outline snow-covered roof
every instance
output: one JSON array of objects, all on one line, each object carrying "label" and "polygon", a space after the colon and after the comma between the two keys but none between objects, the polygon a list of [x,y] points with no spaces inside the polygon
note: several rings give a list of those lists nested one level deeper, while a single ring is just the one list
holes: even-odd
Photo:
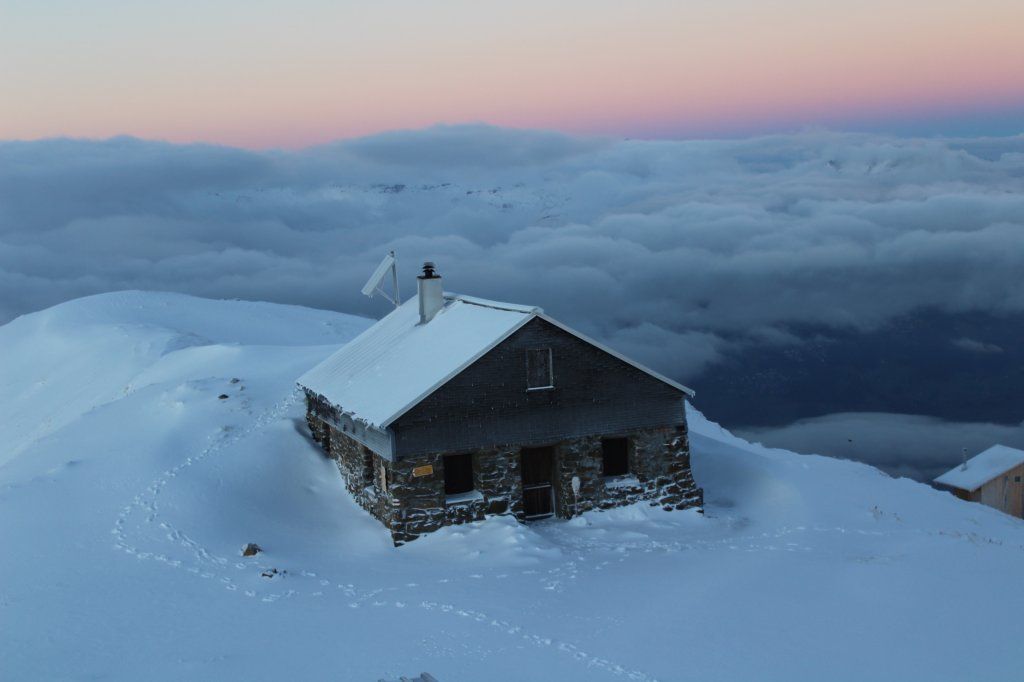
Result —
[{"label": "snow-covered roof", "polygon": [[540,308],[499,302],[446,293],[444,307],[427,324],[420,324],[418,299],[414,296],[297,380],[299,385],[323,396],[353,417],[377,427],[384,428],[535,317],[540,317],[689,395],[694,395],[691,390],[627,358],[544,315]]},{"label": "snow-covered roof", "polygon": [[967,460],[966,470],[960,465],[933,480],[937,483],[968,491],[973,491],[995,478],[1024,463],[1024,450],[1001,445],[995,445]]},{"label": "snow-covered roof", "polygon": [[519,328],[540,310],[535,308],[446,295],[444,307],[427,324],[420,324],[418,299],[414,296],[297,380],[300,385],[322,395],[348,413],[373,425],[383,427],[428,395],[437,387]]}]

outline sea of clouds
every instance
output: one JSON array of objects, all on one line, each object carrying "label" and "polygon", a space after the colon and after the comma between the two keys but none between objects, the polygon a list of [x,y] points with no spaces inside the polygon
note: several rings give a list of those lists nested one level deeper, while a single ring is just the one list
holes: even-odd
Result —
[{"label": "sea of clouds", "polygon": [[902,476],[929,481],[946,471],[960,461],[962,449],[970,457],[997,443],[1024,449],[1024,424],[1007,425],[988,423],[946,421],[929,416],[879,413],[841,413],[799,420],[783,427],[737,428],[738,435],[755,442],[762,441],[772,446],[807,453],[824,453],[832,456],[861,461],[878,467],[894,476]]},{"label": "sea of clouds", "polygon": [[[387,304],[362,298],[359,289],[385,251],[397,251],[405,296],[414,290],[414,275],[424,258],[437,262],[449,290],[539,305],[558,318],[683,381],[692,381],[721,358],[764,344],[799,344],[796,325],[867,331],[917,309],[999,314],[1024,312],[1024,138],[914,139],[817,131],[730,141],[646,141],[572,137],[554,133],[475,126],[451,126],[389,133],[292,152],[159,143],[128,138],[0,143],[0,322],[84,294],[130,288],[180,291],[204,296],[269,300],[380,316]],[[965,353],[986,348],[986,339],[962,338]]]}]

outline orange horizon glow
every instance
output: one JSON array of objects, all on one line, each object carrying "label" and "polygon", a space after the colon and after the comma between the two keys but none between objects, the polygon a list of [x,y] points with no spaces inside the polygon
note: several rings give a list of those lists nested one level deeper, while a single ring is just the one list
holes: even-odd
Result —
[{"label": "orange horizon glow", "polygon": [[211,9],[199,2],[134,4],[112,0],[98,7],[61,0],[47,7],[0,8],[0,60],[13,67],[0,72],[4,103],[0,116],[0,139],[132,136],[180,142],[200,141],[254,148],[294,148],[394,129],[469,122],[617,136],[726,136],[736,133],[890,120],[911,125],[919,118],[1024,113],[1024,3],[995,0],[968,2],[906,0],[897,7],[875,0],[846,5],[789,0],[774,4],[727,0],[711,5],[653,0],[632,5],[598,1],[549,5],[532,0],[501,9],[464,1],[429,4],[392,0],[370,6],[314,0],[257,6],[229,0]]}]

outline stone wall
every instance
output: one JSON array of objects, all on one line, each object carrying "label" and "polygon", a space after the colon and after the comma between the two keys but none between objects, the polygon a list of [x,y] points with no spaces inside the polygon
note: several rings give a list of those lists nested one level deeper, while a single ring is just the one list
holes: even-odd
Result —
[{"label": "stone wall", "polygon": [[320,444],[324,451],[329,453],[330,447],[329,441],[330,435],[329,433],[330,427],[311,410],[307,410],[306,421],[311,433],[313,440]]},{"label": "stone wall", "polygon": [[[451,500],[446,499],[444,491],[444,454],[438,454],[406,459],[392,464],[392,480],[390,491],[396,510],[389,526],[396,546],[444,526],[482,520],[485,516],[510,514],[522,518],[522,492],[517,448],[494,448],[473,453],[474,494]],[[429,466],[433,470],[430,474],[415,476],[414,470]]]},{"label": "stone wall", "polygon": [[338,467],[348,491],[357,503],[387,527],[391,529],[395,508],[395,498],[390,494],[391,463],[336,429],[320,422],[324,426],[318,441]]},{"label": "stone wall", "polygon": [[[671,510],[703,506],[703,491],[696,486],[691,473],[689,447],[686,428],[681,426],[661,429],[647,429],[616,435],[629,437],[629,474],[616,477],[603,477],[602,436],[592,436],[564,441],[556,446],[555,510],[559,518],[570,518],[576,514],[595,509],[607,509],[643,501]],[[580,477],[580,492],[578,498],[573,495],[571,481],[574,476]]]},{"label": "stone wall", "polygon": [[[395,544],[399,545],[416,538],[422,533],[434,531],[445,525],[446,511],[444,501],[444,478],[439,456],[435,455],[392,463],[391,495],[395,501],[395,510],[390,527]],[[432,470],[430,474],[416,476],[413,469],[430,466]]]},{"label": "stone wall", "polygon": [[633,441],[632,466],[634,460],[638,474],[645,482],[647,500],[668,510],[679,510],[697,507],[703,509],[703,490],[697,487],[692,475],[687,428],[684,426],[638,434]]},{"label": "stone wall", "polygon": [[[524,521],[519,446],[492,447],[473,453],[474,493],[449,500],[444,495],[444,454],[424,455],[391,463],[310,413],[307,417],[313,436],[336,462],[351,496],[389,529],[397,546],[445,526],[480,520],[490,515],[512,515]],[[686,428],[681,426],[611,434],[629,437],[629,475],[617,477],[603,477],[602,436],[590,436],[566,440],[556,444],[553,481],[556,517],[570,518],[582,512],[644,502],[670,510],[703,506],[703,494],[692,478]],[[577,475],[581,484],[578,498],[573,495],[571,481]]]},{"label": "stone wall", "polygon": [[482,492],[487,501],[486,510],[487,515],[509,514],[521,519],[523,515],[522,480],[518,447],[489,448],[474,455],[474,472],[476,489]]}]

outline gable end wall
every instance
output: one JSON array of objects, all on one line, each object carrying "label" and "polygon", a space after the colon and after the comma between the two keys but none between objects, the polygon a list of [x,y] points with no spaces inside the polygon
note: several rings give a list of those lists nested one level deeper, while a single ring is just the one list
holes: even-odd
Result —
[{"label": "gable end wall", "polygon": [[972,500],[993,507],[1013,516],[1020,518],[1024,517],[1024,465],[1020,465],[1001,475],[994,478],[970,495]]},{"label": "gable end wall", "polygon": [[[484,447],[544,445],[572,438],[629,432],[645,428],[685,427],[684,393],[540,318],[535,318],[410,410],[392,424],[397,459],[439,452],[473,451]],[[537,348],[552,348],[554,389],[526,391],[526,350]]]}]

